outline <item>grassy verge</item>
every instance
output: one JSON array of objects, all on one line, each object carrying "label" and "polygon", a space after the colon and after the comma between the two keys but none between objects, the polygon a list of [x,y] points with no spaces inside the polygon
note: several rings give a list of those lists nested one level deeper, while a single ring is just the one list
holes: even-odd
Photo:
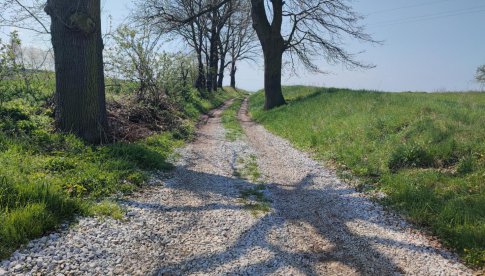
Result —
[{"label": "grassy verge", "polygon": [[262,111],[264,96],[260,93],[253,95],[250,100],[252,117],[273,132],[289,140],[297,147],[314,153],[317,158],[335,164],[346,178],[358,178],[361,189],[386,192],[383,202],[404,213],[414,222],[428,228],[441,238],[445,244],[457,250],[468,264],[483,268],[485,261],[485,93],[382,93],[366,91],[355,91],[342,89],[303,87],[285,87],[284,93],[290,104],[267,112]]},{"label": "grassy verge", "polygon": [[120,219],[125,214],[113,200],[120,196],[128,195],[141,187],[153,171],[168,170],[173,167],[167,160],[174,148],[181,146],[194,128],[195,122],[199,115],[221,104],[227,99],[236,96],[236,91],[220,91],[204,98],[197,93],[193,92],[189,101],[178,102],[180,111],[186,124],[131,143],[123,142],[98,146],[87,145],[73,135],[58,133],[53,130],[53,110],[45,104],[52,94],[54,83],[41,81],[28,92],[20,83],[12,80],[8,87],[0,87],[0,157],[0,259],[6,257],[21,245],[52,230],[62,223],[71,220],[77,215],[107,215]]},{"label": "grassy verge", "polygon": [[[162,133],[134,143],[119,143],[102,146],[90,146],[71,135],[55,133],[48,130],[49,120],[44,114],[38,115],[24,110],[25,104],[11,109],[6,107],[1,110],[17,114],[6,119],[2,117],[2,122],[8,122],[9,127],[1,126],[0,139],[0,208],[0,257],[5,257],[20,245],[51,230],[64,221],[72,219],[77,214],[85,215],[102,214],[106,215],[108,211],[115,217],[119,217],[119,210],[104,203],[98,206],[95,202],[112,195],[127,195],[142,186],[151,171],[171,169],[171,164],[167,162],[167,158],[173,149],[184,142],[179,139],[175,139],[171,133]],[[16,128],[16,133],[5,133]],[[47,125],[42,124],[38,121],[45,121]]]}]

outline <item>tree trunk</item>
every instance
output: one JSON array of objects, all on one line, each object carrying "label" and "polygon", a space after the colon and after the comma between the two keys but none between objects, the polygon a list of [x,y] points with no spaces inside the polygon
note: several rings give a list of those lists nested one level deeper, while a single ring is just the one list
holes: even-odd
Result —
[{"label": "tree trunk", "polygon": [[209,49],[209,59],[207,83],[207,87],[208,91],[217,91],[218,60],[218,38],[217,23],[214,21],[216,17],[216,12],[213,12],[212,25],[210,30]]},{"label": "tree trunk", "polygon": [[208,90],[211,91],[216,91],[217,89],[218,66],[218,64],[217,41],[211,41],[210,52],[210,57],[209,64],[210,62],[209,75],[210,81],[208,81]]},{"label": "tree trunk", "polygon": [[213,62],[213,65],[211,69],[212,73],[212,91],[217,91],[217,87],[218,83],[217,81],[218,77],[218,54],[216,49]]},{"label": "tree trunk", "polygon": [[230,79],[231,77],[230,86],[235,89],[236,89],[236,79],[235,77],[237,69],[236,64],[234,61],[232,63],[231,61],[231,66]]},{"label": "tree trunk", "polygon": [[251,14],[253,22],[253,26],[263,49],[265,68],[264,67],[265,75],[264,79],[265,95],[265,102],[264,109],[267,110],[286,104],[282,92],[281,84],[282,68],[282,57],[284,50],[284,40],[281,34],[283,8],[284,0],[271,0],[274,15],[271,25],[268,20],[265,7],[265,1],[259,0],[251,0]]},{"label": "tree trunk", "polygon": [[100,143],[106,139],[107,124],[103,59],[102,53],[103,49],[103,43],[101,35],[100,0],[69,1],[61,0],[48,0],[45,10],[51,17],[51,32],[55,61],[57,110],[56,111],[56,122],[60,130],[73,133],[91,143]]},{"label": "tree trunk", "polygon": [[200,51],[201,52],[197,53],[198,59],[198,72],[197,79],[195,85],[195,86],[199,91],[205,89],[206,87],[206,82],[205,73],[204,64],[202,56],[202,52]]},{"label": "tree trunk", "polygon": [[222,88],[223,86],[224,75],[225,63],[225,56],[223,55],[221,55],[220,60],[219,71],[217,85],[218,88]]},{"label": "tree trunk", "polygon": [[265,65],[264,70],[264,77],[265,99],[264,110],[268,110],[280,106],[287,104],[282,93],[281,79],[282,75],[282,56],[283,52],[271,49],[264,52],[264,61]]}]

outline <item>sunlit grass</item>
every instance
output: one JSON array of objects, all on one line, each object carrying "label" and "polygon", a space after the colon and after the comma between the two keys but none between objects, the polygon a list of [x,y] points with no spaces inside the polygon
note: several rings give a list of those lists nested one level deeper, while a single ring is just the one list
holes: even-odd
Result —
[{"label": "sunlit grass", "polygon": [[235,99],[233,103],[227,108],[223,112],[221,118],[222,123],[226,131],[225,138],[230,141],[235,141],[243,135],[243,130],[241,126],[237,117],[239,109],[240,109],[243,99],[239,97]]}]

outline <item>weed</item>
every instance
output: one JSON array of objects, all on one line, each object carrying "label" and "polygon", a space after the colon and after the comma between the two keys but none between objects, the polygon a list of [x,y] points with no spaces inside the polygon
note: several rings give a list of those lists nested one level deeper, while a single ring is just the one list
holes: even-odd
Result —
[{"label": "weed", "polygon": [[255,155],[251,155],[246,158],[238,158],[238,164],[244,166],[239,170],[235,170],[234,175],[235,176],[240,178],[249,180],[253,183],[259,183],[253,187],[242,190],[240,197],[243,203],[247,209],[251,211],[252,214],[256,216],[260,213],[265,213],[270,211],[271,207],[271,201],[265,196],[266,187],[263,183],[261,179],[261,174],[257,162],[257,158]]},{"label": "weed", "polygon": [[458,164],[457,171],[459,174],[464,175],[473,172],[475,165],[475,161],[473,157],[469,156],[465,157],[463,157]]},{"label": "weed", "polygon": [[418,145],[402,145],[397,147],[390,157],[389,162],[389,169],[394,172],[398,171],[399,169],[406,168],[425,168],[433,166],[434,162],[433,156],[432,156],[422,147]]},{"label": "weed", "polygon": [[247,158],[239,158],[238,161],[239,165],[243,167],[242,168],[238,168],[234,171],[233,175],[240,178],[246,179],[254,183],[262,182],[261,181],[261,179],[262,175],[259,169],[259,168],[256,155],[251,155]]}]

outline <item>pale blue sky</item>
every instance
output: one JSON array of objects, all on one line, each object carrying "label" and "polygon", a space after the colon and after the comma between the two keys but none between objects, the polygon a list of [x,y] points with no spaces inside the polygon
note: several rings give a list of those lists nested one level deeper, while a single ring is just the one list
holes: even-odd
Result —
[{"label": "pale blue sky", "polygon": [[[485,62],[485,0],[354,0],[353,5],[356,11],[367,16],[364,22],[369,33],[373,34],[375,39],[385,41],[381,46],[353,43],[348,44],[348,49],[355,52],[365,51],[358,59],[377,65],[375,69],[350,71],[339,65],[330,66],[322,60],[317,62],[321,69],[329,73],[325,75],[302,72],[297,76],[285,75],[284,84],[298,84],[371,89],[387,91],[453,91],[477,89],[480,87],[473,79],[476,68]],[[240,66],[237,77],[238,86],[251,90],[261,89],[263,85],[262,63],[258,65],[248,64]],[[115,24],[122,22],[129,13],[132,0],[102,0],[104,13],[113,15]]]}]

